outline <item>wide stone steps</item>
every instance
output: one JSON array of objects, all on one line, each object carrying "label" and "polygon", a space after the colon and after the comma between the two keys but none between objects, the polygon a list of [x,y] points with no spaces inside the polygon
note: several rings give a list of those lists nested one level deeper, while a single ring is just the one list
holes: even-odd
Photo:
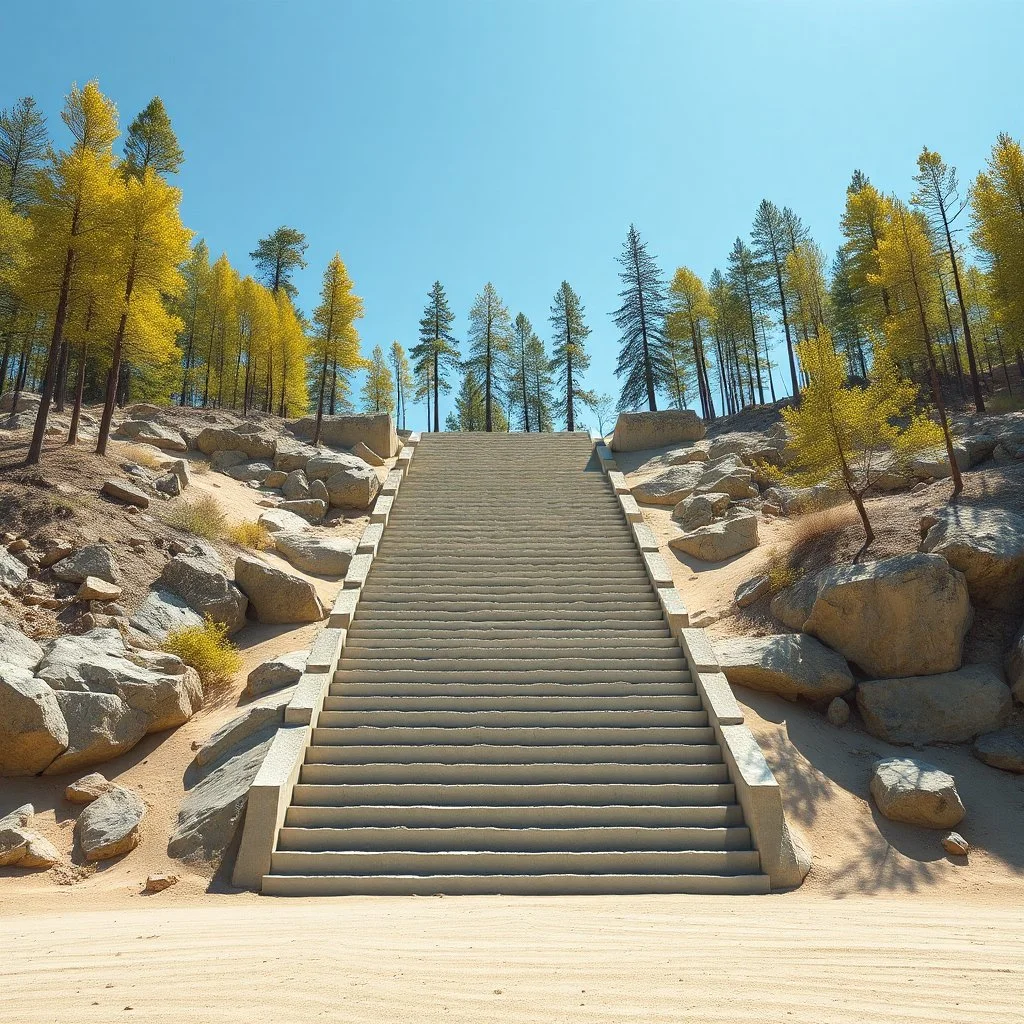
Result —
[{"label": "wide stone steps", "polygon": [[279,895],[483,893],[751,893],[769,889],[724,760],[682,649],[670,631],[644,564],[587,435],[425,435],[400,488],[299,771],[262,891]]}]

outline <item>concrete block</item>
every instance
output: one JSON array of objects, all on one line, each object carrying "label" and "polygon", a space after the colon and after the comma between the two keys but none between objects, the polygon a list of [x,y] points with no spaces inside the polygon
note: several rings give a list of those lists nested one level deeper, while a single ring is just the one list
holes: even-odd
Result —
[{"label": "concrete block", "polygon": [[421,442],[421,433],[417,431],[411,433],[405,441],[405,446],[414,448]]},{"label": "concrete block", "polygon": [[680,636],[680,642],[692,670],[699,671],[720,672],[721,668],[714,650],[705,630],[701,628],[688,628],[681,631]]},{"label": "concrete block", "polygon": [[404,476],[408,471],[415,449],[409,446],[402,448],[398,456],[396,463],[396,469],[400,471]]},{"label": "concrete block", "polygon": [[389,495],[393,496],[398,492],[403,476],[402,472],[396,469],[389,472],[381,489],[381,494],[386,496]]},{"label": "concrete block", "polygon": [[346,629],[351,625],[361,592],[360,589],[342,589],[338,594],[330,614],[328,621],[329,628],[342,628]]},{"label": "concrete block", "polygon": [[635,499],[629,494],[618,494],[617,498],[624,515],[628,522],[633,523],[643,522],[643,515]]},{"label": "concrete block", "polygon": [[336,670],[346,636],[346,629],[328,626],[320,631],[314,640],[306,664],[306,673],[332,673]]},{"label": "concrete block", "polygon": [[241,840],[233,869],[232,882],[235,887],[258,890],[264,875],[269,873],[279,830],[283,825],[294,787],[299,776],[311,735],[310,726],[284,726],[277,730],[268,752],[249,789]]},{"label": "concrete block", "polygon": [[376,555],[382,536],[385,524],[381,522],[372,522],[364,529],[357,546],[357,553],[367,553],[372,555]]},{"label": "concrete block", "polygon": [[352,558],[344,579],[344,589],[361,589],[365,583],[372,565],[374,555],[366,553],[358,553]]},{"label": "concrete block", "polygon": [[333,677],[333,673],[313,673],[305,672],[300,678],[291,700],[285,710],[285,724],[315,726],[319,714],[323,706],[324,699]]},{"label": "concrete block", "polygon": [[606,473],[610,470],[617,470],[618,468],[613,456],[606,444],[600,443],[595,446],[595,451],[598,457],[602,471]]},{"label": "concrete block", "polygon": [[688,611],[682,597],[673,586],[661,587],[656,590],[664,616],[673,636],[679,637],[681,631],[689,625]]},{"label": "concrete block", "polygon": [[740,725],[744,723],[744,714],[737,701],[724,673],[720,671],[690,671],[713,727],[717,725]]},{"label": "concrete block", "polygon": [[616,494],[626,494],[630,493],[630,489],[623,474],[617,470],[607,471],[607,477]]},{"label": "concrete block", "polygon": [[649,579],[655,588],[666,588],[673,587],[673,577],[662,556],[656,552],[644,552],[642,556]]},{"label": "concrete block", "polygon": [[375,504],[370,516],[370,523],[381,523],[386,524],[390,517],[394,501],[394,496],[388,495],[380,495],[376,500]]},{"label": "concrete block", "polygon": [[640,551],[645,552],[649,551],[656,552],[660,549],[652,529],[645,523],[639,522],[631,524],[631,529],[634,541]]}]

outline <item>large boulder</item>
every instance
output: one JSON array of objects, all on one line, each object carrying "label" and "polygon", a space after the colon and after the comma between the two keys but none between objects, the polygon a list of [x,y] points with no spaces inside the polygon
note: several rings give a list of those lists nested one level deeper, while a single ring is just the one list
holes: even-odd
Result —
[{"label": "large boulder", "polygon": [[101,492],[117,501],[142,509],[148,508],[150,499],[146,492],[137,486],[127,481],[114,479],[108,479],[102,485]]},{"label": "large boulder", "polygon": [[956,505],[943,508],[928,518],[930,526],[921,544],[921,551],[939,553],[956,569],[964,574],[969,594],[975,604],[1000,609],[1019,611],[1024,605],[1024,517],[1005,509],[991,510]]},{"label": "large boulder", "polygon": [[275,549],[294,566],[305,572],[320,575],[343,576],[347,570],[352,557],[356,552],[357,542],[351,538],[325,536],[308,532],[293,532],[281,531],[273,535]]},{"label": "large boulder", "polygon": [[216,472],[227,473],[235,467],[249,464],[249,459],[244,452],[236,450],[216,450],[210,456],[210,468]]},{"label": "large boulder", "polygon": [[292,511],[274,508],[261,514],[258,521],[269,533],[285,532],[294,533],[301,532],[309,529],[309,523],[303,517]]},{"label": "large boulder", "polygon": [[120,579],[119,567],[111,551],[102,544],[93,544],[84,547],[53,564],[52,569],[53,574],[59,581],[82,584],[88,576],[97,577],[111,583],[118,583]]},{"label": "large boulder", "polygon": [[263,732],[283,724],[285,708],[290,697],[277,694],[276,699],[249,706],[214,732],[196,752],[194,760],[197,766],[204,767],[221,760],[229,753],[245,746],[256,733]]},{"label": "large boulder", "polygon": [[41,403],[40,396],[31,392],[12,390],[4,393],[0,398],[0,412],[10,413],[37,412]]},{"label": "large boulder", "polygon": [[331,507],[353,509],[366,509],[371,506],[381,487],[380,479],[372,467],[363,463],[363,467],[352,467],[340,469],[328,476],[325,481],[329,497]]},{"label": "large boulder", "polygon": [[228,578],[218,554],[214,553],[178,554],[165,564],[160,579],[164,587],[179,595],[198,613],[226,626],[229,636],[244,627],[248,602],[245,596]]},{"label": "large boulder", "polygon": [[871,680],[860,684],[857,691],[857,703],[866,728],[874,735],[893,743],[920,744],[938,742],[966,742],[983,733],[993,731],[1004,724],[1010,712],[1012,703],[1009,690],[995,669],[987,665],[970,665],[956,671],[934,675]]},{"label": "large boulder", "polygon": [[743,499],[757,495],[757,488],[753,486],[753,471],[743,463],[739,456],[732,453],[706,465],[695,489],[695,494],[723,493],[734,499]]},{"label": "large boulder", "polygon": [[303,470],[298,469],[289,473],[280,485],[282,491],[285,497],[290,500],[301,500],[309,497],[309,482]]},{"label": "large boulder", "polygon": [[276,452],[276,439],[273,434],[256,431],[244,431],[227,428],[207,427],[200,432],[196,439],[196,445],[203,454],[210,455],[217,451],[237,451],[254,460],[273,460]]},{"label": "large boulder", "polygon": [[[328,501],[315,498],[282,501],[275,511],[292,513],[298,515],[312,523],[320,523],[325,518],[328,506]],[[323,481],[314,481],[314,483],[323,486]]]},{"label": "large boulder", "polygon": [[267,753],[276,730],[271,726],[250,736],[249,741],[252,745],[233,756],[207,775],[186,793],[179,810],[177,822],[168,844],[168,853],[171,857],[190,862],[219,863],[233,840],[245,810],[249,789]]},{"label": "large boulder", "polygon": [[48,765],[44,773],[50,775],[73,772],[113,759],[133,748],[146,733],[146,718],[142,712],[133,710],[116,694],[70,691],[58,691],[56,695],[58,703],[68,725],[69,740],[67,749]]},{"label": "large boulder", "polygon": [[29,573],[28,567],[21,561],[7,551],[4,547],[0,545],[0,585],[10,589],[14,589],[22,585],[28,579]]},{"label": "large boulder", "polygon": [[62,858],[54,846],[45,838],[27,827],[34,814],[34,807],[30,804],[25,804],[6,815],[0,817],[0,867],[13,865],[22,868],[48,868],[60,862]]},{"label": "large boulder", "polygon": [[[321,443],[335,447],[351,448],[361,441],[380,456],[387,458],[397,455],[401,448],[401,442],[397,434],[390,414],[386,413],[331,416],[323,416],[320,437]],[[300,438],[311,439],[315,431],[315,417],[305,417],[287,425],[288,429]]]},{"label": "large boulder", "polygon": [[285,653],[262,663],[248,674],[245,693],[250,696],[257,696],[289,686],[297,682],[304,671],[309,651],[304,649]]},{"label": "large boulder", "polygon": [[130,626],[162,642],[170,632],[197,627],[203,624],[202,616],[191,608],[184,598],[162,587],[154,587],[130,619]]},{"label": "large boulder", "polygon": [[660,447],[676,443],[700,440],[706,432],[704,423],[693,410],[667,410],[655,412],[619,412],[610,446],[613,451],[627,452]]},{"label": "large boulder", "polygon": [[880,760],[875,764],[870,786],[870,791],[881,813],[892,820],[932,828],[951,828],[963,819],[965,811],[952,776],[933,765],[914,758],[895,757]]},{"label": "large boulder", "polygon": [[686,463],[672,466],[663,472],[631,488],[631,493],[637,501],[659,505],[676,505],[693,493],[703,475],[703,463]]},{"label": "large boulder", "polygon": [[669,542],[670,547],[684,552],[703,561],[718,562],[753,549],[759,544],[757,515],[747,510],[737,510],[730,517],[673,538]]},{"label": "large boulder", "polygon": [[121,432],[128,433],[126,429],[129,425],[138,427],[134,434],[135,441],[152,445],[162,450],[181,452],[187,451],[188,447],[180,432],[164,425],[148,421],[140,421],[136,423],[126,424],[121,427]]},{"label": "large boulder", "polygon": [[1005,728],[981,735],[974,741],[973,750],[975,756],[985,763],[1002,770],[1018,774],[1024,774],[1024,728],[1019,726]]},{"label": "large boulder", "polygon": [[314,587],[307,581],[271,566],[254,556],[239,555],[235,564],[235,582],[247,596],[259,621],[266,623],[290,623],[318,621],[324,617],[324,610]]},{"label": "large boulder", "polygon": [[137,793],[119,785],[114,785],[86,806],[79,816],[75,826],[75,834],[87,862],[106,860],[126,853],[136,848],[140,841],[140,826],[146,811],[145,803]]},{"label": "large boulder", "polygon": [[44,651],[40,645],[13,627],[0,622],[0,664],[13,666],[30,670],[34,670],[43,658]]},{"label": "large boulder", "polygon": [[262,483],[272,471],[272,465],[266,461],[241,462],[226,469],[226,474],[232,478],[244,482],[253,482]]},{"label": "large boulder", "polygon": [[279,437],[277,443],[277,449],[274,459],[274,469],[289,473],[295,470],[304,469],[309,460],[319,455],[319,449],[305,443],[285,437]]},{"label": "large boulder", "polygon": [[[678,503],[673,510],[672,518],[677,521],[682,529],[687,531],[696,529],[710,524],[714,519],[717,512],[724,509],[716,509],[716,504],[711,495],[691,495]],[[725,508],[729,503],[729,497],[725,495]]]},{"label": "large boulder", "polygon": [[964,575],[951,567],[940,555],[913,553],[880,560],[832,567],[811,575],[776,595],[771,604],[771,612],[791,629],[814,635],[872,677],[894,677],[935,674],[955,670],[961,665],[963,640],[973,618]]},{"label": "large boulder", "polygon": [[802,634],[786,634],[762,637],[716,638],[712,643],[722,669],[730,683],[791,698],[804,697],[813,700],[827,700],[845,693],[854,686],[854,679],[845,660],[812,637]]},{"label": "large boulder", "polygon": [[44,682],[32,676],[31,670],[16,666],[0,664],[0,776],[37,775],[67,748],[69,740],[68,727],[55,694]]}]

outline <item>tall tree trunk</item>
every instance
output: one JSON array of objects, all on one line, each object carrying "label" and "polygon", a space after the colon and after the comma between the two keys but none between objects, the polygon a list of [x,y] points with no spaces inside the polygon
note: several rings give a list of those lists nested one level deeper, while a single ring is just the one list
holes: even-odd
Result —
[{"label": "tall tree trunk", "polygon": [[138,249],[138,236],[136,242],[131,263],[129,267],[123,301],[123,309],[119,319],[117,332],[114,341],[110,371],[108,375],[105,401],[99,429],[96,454],[105,455],[116,400],[122,361],[123,344],[136,271],[136,256]]},{"label": "tall tree trunk", "polygon": [[435,334],[433,358],[433,398],[434,402],[433,417],[433,428],[434,432],[440,432],[439,407],[439,356],[438,347],[440,339]]},{"label": "tall tree trunk", "polygon": [[78,364],[74,406],[67,440],[67,444],[71,446],[77,444],[84,390],[88,350],[88,336],[86,335],[80,348]]},{"label": "tall tree trunk", "polygon": [[984,402],[978,377],[974,350],[967,311],[964,301],[958,266],[945,207],[945,203],[940,200],[939,207],[941,213],[953,274],[955,289],[960,309],[961,321],[967,354],[973,394],[977,412],[985,412]]}]

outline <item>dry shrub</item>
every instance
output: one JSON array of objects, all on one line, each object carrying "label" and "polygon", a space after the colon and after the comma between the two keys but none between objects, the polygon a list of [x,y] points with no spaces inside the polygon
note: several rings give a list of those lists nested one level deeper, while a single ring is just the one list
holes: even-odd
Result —
[{"label": "dry shrub", "polygon": [[161,470],[167,461],[167,456],[159,455],[145,446],[130,444],[125,444],[121,450],[121,454],[129,461],[153,470]]},{"label": "dry shrub", "polygon": [[243,521],[232,526],[228,531],[227,537],[230,542],[243,549],[250,550],[265,550],[272,546],[271,534],[263,524],[257,521]]},{"label": "dry shrub", "polygon": [[792,585],[807,574],[836,563],[846,529],[854,522],[859,522],[856,511],[851,505],[845,505],[823,508],[803,514],[793,520],[788,546],[784,551],[774,547],[770,552],[766,570],[773,593]]},{"label": "dry shrub", "polygon": [[227,627],[206,617],[202,625],[173,631],[168,634],[163,644],[164,650],[179,657],[185,664],[194,668],[201,678],[207,699],[228,685],[241,667],[242,661],[237,649],[227,637]]},{"label": "dry shrub", "polygon": [[223,537],[226,530],[226,516],[220,503],[211,495],[204,495],[191,502],[181,502],[173,508],[167,518],[167,522],[172,526],[189,533],[211,540]]}]

